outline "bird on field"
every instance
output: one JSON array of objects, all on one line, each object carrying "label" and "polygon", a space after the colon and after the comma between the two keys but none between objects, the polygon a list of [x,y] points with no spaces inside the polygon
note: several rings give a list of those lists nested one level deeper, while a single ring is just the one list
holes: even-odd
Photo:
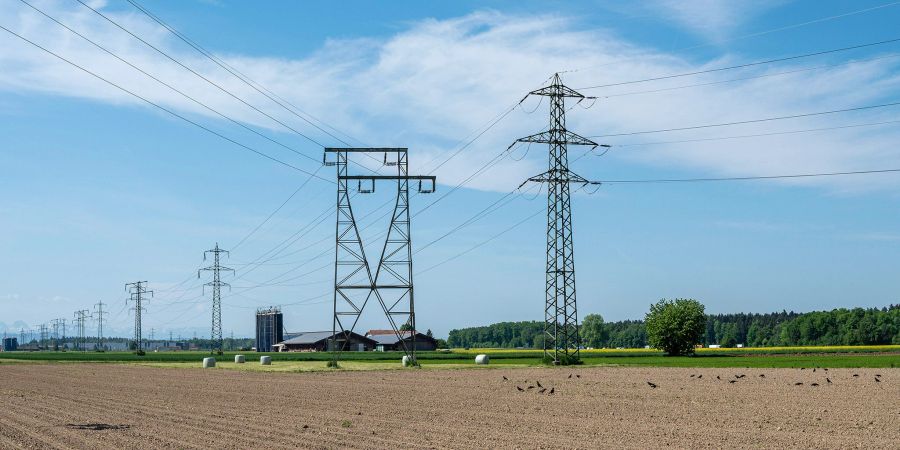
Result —
[{"label": "bird on field", "polygon": [[853,374],[853,377],[859,377],[859,374]]},{"label": "bird on field", "polygon": [[877,378],[874,378],[876,382],[879,382],[880,384],[881,380],[880,379],[876,377]]},{"label": "bird on field", "polygon": [[732,384],[736,383],[738,381],[736,380],[729,380],[729,383]]},{"label": "bird on field", "polygon": [[832,384],[831,380],[829,379],[831,378],[826,378],[826,380],[828,384]]},{"label": "bird on field", "polygon": [[695,374],[691,374],[690,377],[695,377]]},{"label": "bird on field", "polygon": [[529,390],[533,389],[536,387],[534,386],[529,385],[527,388]]},{"label": "bird on field", "polygon": [[572,378],[572,374],[569,374],[567,378],[570,379]]},{"label": "bird on field", "polygon": [[576,376],[575,374],[576,378],[580,378],[580,374],[576,374]]},{"label": "bird on field", "polygon": [[502,377],[504,381],[508,381],[508,378],[505,376]]},{"label": "bird on field", "polygon": [[523,392],[524,390],[524,389],[518,386],[516,386],[516,387],[519,392]]},{"label": "bird on field", "polygon": [[537,387],[542,388],[543,388],[543,387],[538,380],[537,382],[536,380]]},{"label": "bird on field", "polygon": [[720,376],[717,375],[716,378],[719,380],[721,380]]},{"label": "bird on field", "polygon": [[812,386],[814,387],[819,386],[819,384],[814,382],[815,383],[811,383],[811,387]]},{"label": "bird on field", "polygon": [[800,370],[805,370],[805,367],[801,367]]},{"label": "bird on field", "polygon": [[828,370],[828,368],[823,368],[823,370],[827,372]]},{"label": "bird on field", "polygon": [[697,376],[697,379],[702,379],[703,375],[701,374]]},{"label": "bird on field", "polygon": [[539,393],[543,394],[547,389],[545,388],[543,388],[539,390]]},{"label": "bird on field", "polygon": [[816,372],[816,368],[813,368],[812,371],[815,372]]},{"label": "bird on field", "polygon": [[880,378],[882,376],[879,374],[875,374],[875,378],[876,377]]},{"label": "bird on field", "polygon": [[799,386],[804,384],[801,382],[797,382],[796,381],[795,386]]},{"label": "bird on field", "polygon": [[555,388],[551,388],[549,392],[549,394],[554,394],[555,392]]},{"label": "bird on field", "polygon": [[760,374],[759,377],[761,378],[765,378],[765,375],[764,374]]},{"label": "bird on field", "polygon": [[652,388],[657,388],[657,385],[655,383],[648,381],[647,380],[647,384]]},{"label": "bird on field", "polygon": [[735,378],[740,379],[745,377],[747,375],[743,374],[738,374],[740,375],[735,375]]}]

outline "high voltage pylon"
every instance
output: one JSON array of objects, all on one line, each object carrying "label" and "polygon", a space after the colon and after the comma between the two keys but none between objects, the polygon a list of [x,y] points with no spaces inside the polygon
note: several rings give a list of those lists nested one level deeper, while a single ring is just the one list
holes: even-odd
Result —
[{"label": "high voltage pylon", "polygon": [[549,166],[548,171],[528,179],[523,185],[528,182],[546,183],[548,187],[548,205],[547,228],[544,343],[544,358],[556,364],[569,364],[578,360],[580,343],[576,300],[574,250],[570,196],[570,184],[600,184],[588,180],[570,171],[568,167],[567,144],[597,147],[597,143],[567,130],[565,116],[565,98],[576,98],[579,102],[589,98],[562,84],[559,74],[555,74],[550,85],[530,92],[528,96],[544,96],[550,98],[550,126],[549,130],[519,139],[515,142],[528,143],[544,143],[549,145]]},{"label": "high voltage pylon", "polygon": [[40,340],[38,344],[39,350],[42,346],[45,350],[47,346],[48,332],[48,328],[46,324],[42,324],[39,326]]},{"label": "high voltage pylon", "polygon": [[[337,169],[337,207],[333,332],[329,343],[332,354],[332,362],[336,365],[342,352],[347,346],[356,325],[367,303],[373,296],[377,299],[411,364],[416,365],[415,320],[409,202],[409,181],[418,181],[418,192],[429,193],[435,190],[435,176],[408,175],[407,148],[325,148],[325,165],[334,165]],[[378,180],[397,181],[397,193],[395,206],[381,255],[374,275],[371,270],[350,202],[349,183],[356,180],[358,191],[363,194],[373,192]],[[348,154],[366,154],[384,153],[384,166],[397,166],[397,175],[348,175]],[[412,343],[408,345],[400,328],[410,329]],[[348,328],[342,319],[347,317],[353,321]],[[334,153],[335,161],[328,161],[327,156]]]},{"label": "high voltage pylon", "polygon": [[66,332],[66,318],[57,318],[52,321],[53,331],[54,346],[57,351],[60,347],[60,341],[63,340],[63,349],[65,345],[64,341]]},{"label": "high voltage pylon", "polygon": [[97,346],[97,350],[104,350],[103,339],[103,329],[104,315],[108,315],[108,312],[103,310],[103,306],[106,305],[101,301],[99,301],[98,304],[95,304],[96,309],[95,310],[92,317],[96,318],[98,327],[97,329],[98,333],[97,337],[98,339]]},{"label": "high voltage pylon", "polygon": [[143,306],[144,296],[149,293],[152,298],[154,291],[145,289],[147,281],[139,281],[125,284],[126,290],[130,294],[130,298],[126,300],[126,305],[129,300],[136,305],[132,308],[135,317],[134,332],[135,351],[139,353],[143,351],[142,334],[142,312],[146,310]]},{"label": "high voltage pylon", "polygon": [[85,323],[89,315],[90,311],[85,309],[86,310],[78,310],[74,312],[74,317],[73,324],[76,328],[76,335],[77,335],[74,346],[76,350],[85,350]]},{"label": "high voltage pylon", "polygon": [[208,250],[204,252],[204,261],[207,261],[207,255],[213,253],[213,265],[198,270],[198,279],[201,271],[213,271],[213,280],[204,284],[204,295],[206,286],[212,286],[212,300],[211,351],[222,353],[223,349],[222,336],[221,313],[221,287],[226,286],[230,288],[230,284],[221,281],[220,274],[221,271],[229,271],[234,272],[234,270],[220,265],[220,255],[224,253],[228,257],[230,252],[219,248],[216,242],[214,249]]}]

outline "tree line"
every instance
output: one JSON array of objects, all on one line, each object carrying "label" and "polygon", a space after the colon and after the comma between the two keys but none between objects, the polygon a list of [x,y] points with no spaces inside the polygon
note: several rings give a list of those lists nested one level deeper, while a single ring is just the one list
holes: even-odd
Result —
[{"label": "tree line", "polygon": [[[871,345],[900,344],[900,305],[892,305],[882,308],[843,308],[826,311],[799,313],[785,311],[765,314],[745,313],[706,315],[706,330],[703,340],[704,345],[716,344],[725,347],[734,347],[740,344],[753,347],[829,345]],[[542,348],[544,323],[537,321],[503,322],[490,325],[451,330],[447,342],[451,348],[483,347],[508,348]],[[599,314],[590,314],[584,317],[580,329],[583,346],[597,348],[639,348],[648,345],[647,329],[643,320],[629,320],[605,323]]]}]

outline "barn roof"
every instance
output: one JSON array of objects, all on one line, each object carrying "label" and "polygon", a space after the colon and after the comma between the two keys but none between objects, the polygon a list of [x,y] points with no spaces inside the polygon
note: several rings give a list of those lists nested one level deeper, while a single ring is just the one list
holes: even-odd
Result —
[{"label": "barn roof", "polygon": [[[282,344],[292,345],[313,344],[330,338],[335,334],[330,331],[317,331],[315,332],[307,332],[291,333],[295,336],[280,343]],[[373,340],[371,339],[356,333],[351,333],[352,339],[363,340]]]},{"label": "barn roof", "polygon": [[[375,341],[379,344],[390,345],[396,344],[401,340],[398,339],[396,334],[392,332],[390,335],[380,334],[367,336],[371,339]],[[416,339],[419,340],[433,340],[433,339],[424,334],[420,333],[416,333]],[[411,333],[408,331],[401,332],[403,340],[407,340],[411,338]]]}]

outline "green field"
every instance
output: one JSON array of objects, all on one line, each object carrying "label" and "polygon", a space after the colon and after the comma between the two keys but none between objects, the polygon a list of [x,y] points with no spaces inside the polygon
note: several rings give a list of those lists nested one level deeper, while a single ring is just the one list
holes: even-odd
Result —
[{"label": "green field", "polygon": [[[796,368],[801,367],[868,367],[873,368],[900,367],[900,346],[865,346],[861,347],[827,347],[755,349],[706,349],[690,357],[668,357],[657,351],[643,349],[605,350],[583,350],[582,357],[584,365],[591,366],[722,367]],[[125,352],[10,352],[0,353],[0,363],[25,362],[45,363],[62,362],[142,363],[158,366],[187,367],[199,367],[200,361],[210,353],[195,351],[150,353],[140,356]],[[279,353],[227,352],[215,358],[221,367],[252,368],[274,371],[303,371],[325,366],[325,362],[331,359],[330,353]],[[436,352],[420,352],[417,357],[423,366],[442,367],[474,367],[474,355],[480,353],[489,354],[492,366],[541,366],[541,350],[471,349]],[[398,352],[345,352],[341,358],[346,369],[371,369],[397,367],[403,354]],[[262,355],[270,355],[273,361],[273,366],[258,366],[258,357]],[[246,366],[230,363],[238,353],[245,354],[248,360]]]}]

